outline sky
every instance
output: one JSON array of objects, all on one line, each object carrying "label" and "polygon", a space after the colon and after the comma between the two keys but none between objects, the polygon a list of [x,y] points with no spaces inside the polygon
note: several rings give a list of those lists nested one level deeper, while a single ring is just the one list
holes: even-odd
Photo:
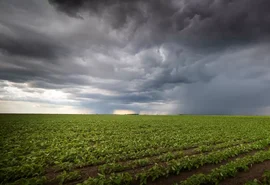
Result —
[{"label": "sky", "polygon": [[264,0],[82,0],[20,0],[1,0],[0,5],[0,113],[68,113],[91,114],[127,114],[131,113],[148,114],[237,114],[266,115],[270,113],[270,0]]}]

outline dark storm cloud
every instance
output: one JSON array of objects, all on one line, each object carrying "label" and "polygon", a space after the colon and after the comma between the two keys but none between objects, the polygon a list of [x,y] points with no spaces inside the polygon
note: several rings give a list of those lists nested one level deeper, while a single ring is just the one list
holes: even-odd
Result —
[{"label": "dark storm cloud", "polygon": [[31,69],[23,68],[0,68],[0,79],[14,82],[23,83],[27,82],[28,83],[33,87],[49,89],[58,89],[65,88],[67,87],[77,85],[75,86],[84,85],[90,85],[89,81],[82,77],[78,75],[68,75],[64,73],[60,73],[56,71],[51,70],[51,71],[44,70],[37,68],[29,68]]},{"label": "dark storm cloud", "polygon": [[125,0],[121,1],[99,0],[70,0],[66,1],[56,0],[49,0],[57,9],[66,13],[72,16],[79,16],[81,12],[89,12],[98,16],[107,16],[107,21],[115,28],[121,28],[130,23],[135,24],[134,30],[139,29],[137,28],[146,24],[151,34],[151,38],[150,43],[154,40],[163,39],[157,42],[165,42],[171,39],[178,39],[189,45],[194,45],[203,44],[219,46],[227,45],[233,43],[247,43],[258,39],[269,38],[270,34],[270,1],[266,0],[236,0],[232,1],[224,0],[208,0],[204,1],[196,0],[184,0],[180,1],[166,0],[153,0],[145,1],[139,0],[133,1]]},{"label": "dark storm cloud", "polygon": [[130,104],[135,102],[138,103],[142,103],[157,102],[163,100],[164,100],[164,98],[161,94],[161,93],[157,91],[152,91],[154,92],[138,92],[124,93],[117,95],[111,95],[93,94],[88,93],[84,94],[81,94],[77,97],[82,98],[93,99],[107,101],[107,102],[111,102],[123,104]]},{"label": "dark storm cloud", "polygon": [[[269,96],[270,90],[269,83],[264,83],[259,80],[234,80],[234,82],[223,76],[221,76],[212,82],[208,84],[204,84],[200,83],[188,88],[185,95],[183,100],[185,107],[183,110],[184,113],[188,113],[190,112],[198,114],[260,114],[260,109],[264,107],[268,107],[270,105]],[[200,94],[195,92],[200,88]]]},{"label": "dark storm cloud", "polygon": [[81,18],[80,11],[90,11],[91,14],[95,14],[98,15],[102,13],[105,13],[105,11],[108,11],[108,13],[114,15],[112,16],[110,15],[106,18],[109,18],[111,23],[114,28],[119,28],[123,26],[130,18],[134,19],[137,23],[142,22],[146,19],[145,18],[142,13],[143,10],[141,9],[144,4],[143,3],[130,0],[122,1],[102,1],[94,0],[88,1],[82,0],[76,1],[70,0],[72,1],[62,1],[48,0],[51,4],[55,5],[58,10],[63,11],[69,15],[74,17]]},{"label": "dark storm cloud", "polygon": [[12,30],[12,33],[1,33],[0,31],[0,51],[7,54],[12,55],[17,55],[25,57],[42,58],[49,59],[48,62],[54,59],[59,57],[61,55],[65,55],[69,52],[68,49],[60,45],[49,38],[47,38],[43,35],[33,31],[29,29],[24,28],[17,25],[11,25],[3,23],[0,22],[1,26],[6,28],[7,29]]}]

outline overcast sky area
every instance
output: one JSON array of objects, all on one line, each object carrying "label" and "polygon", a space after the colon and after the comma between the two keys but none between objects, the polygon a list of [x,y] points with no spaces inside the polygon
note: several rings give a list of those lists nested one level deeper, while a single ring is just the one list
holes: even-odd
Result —
[{"label": "overcast sky area", "polygon": [[130,113],[153,114],[270,114],[270,0],[65,0],[0,0],[0,113]]}]

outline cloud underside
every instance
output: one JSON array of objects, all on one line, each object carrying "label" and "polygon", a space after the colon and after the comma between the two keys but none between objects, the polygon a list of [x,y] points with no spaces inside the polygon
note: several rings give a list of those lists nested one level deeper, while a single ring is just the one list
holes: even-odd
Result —
[{"label": "cloud underside", "polygon": [[116,1],[76,0],[62,1],[58,0],[40,1],[28,0],[23,3],[15,0],[0,2],[0,112],[48,112],[51,107],[52,112],[83,113],[130,113],[155,114],[270,114],[270,56],[269,52],[270,22],[270,2],[266,0],[236,0],[232,1],[218,0],[182,0]]}]

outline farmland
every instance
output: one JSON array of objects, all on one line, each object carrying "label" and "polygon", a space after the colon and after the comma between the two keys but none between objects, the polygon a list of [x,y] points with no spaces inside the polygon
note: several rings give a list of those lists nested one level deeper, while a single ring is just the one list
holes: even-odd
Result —
[{"label": "farmland", "polygon": [[193,116],[189,115],[175,116],[148,116],[126,115],[122,116],[110,115],[0,115],[0,178],[1,184],[79,184],[83,185],[106,184],[181,184],[185,185],[208,184],[270,184],[270,117],[264,116]]}]

